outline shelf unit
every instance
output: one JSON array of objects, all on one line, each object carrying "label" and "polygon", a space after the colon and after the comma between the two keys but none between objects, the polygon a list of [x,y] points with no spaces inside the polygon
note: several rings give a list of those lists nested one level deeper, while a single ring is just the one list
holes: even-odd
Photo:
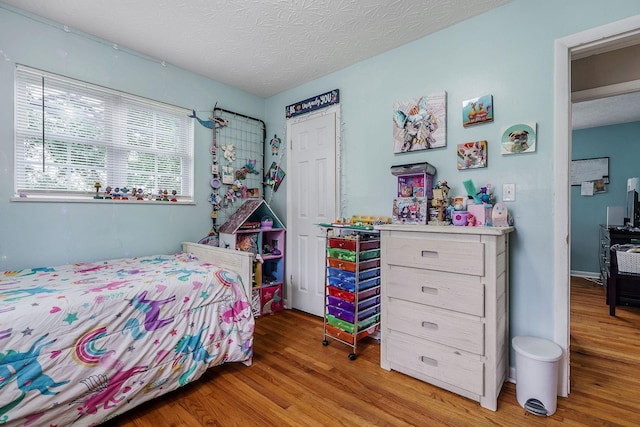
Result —
[{"label": "shelf unit", "polygon": [[[255,257],[251,298],[254,317],[273,313],[284,309],[285,249],[285,235],[286,231],[282,223],[264,200],[248,200],[219,228],[220,247],[231,248],[238,250],[255,253]],[[270,226],[262,222],[267,218],[271,220]]]},{"label": "shelf unit", "polygon": [[348,356],[350,360],[356,360],[358,341],[376,332],[380,323],[380,240],[378,231],[341,227],[326,227],[326,256],[324,298],[323,345],[329,345],[329,339],[338,341],[350,347],[352,351]]}]

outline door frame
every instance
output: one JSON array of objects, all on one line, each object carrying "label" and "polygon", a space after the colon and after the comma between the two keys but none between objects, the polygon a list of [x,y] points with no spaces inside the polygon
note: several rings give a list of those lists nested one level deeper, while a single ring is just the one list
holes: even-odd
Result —
[{"label": "door frame", "polygon": [[570,391],[570,235],[571,201],[569,173],[571,154],[572,131],[571,122],[571,60],[573,54],[592,51],[604,51],[618,48],[632,37],[637,38],[640,34],[640,15],[624,19],[555,40],[554,53],[554,140],[554,193],[553,200],[555,213],[554,218],[554,268],[553,272],[554,282],[554,341],[567,349],[560,367],[558,394],[566,398]]},{"label": "door frame", "polygon": [[[286,120],[286,141],[288,152],[288,164],[295,165],[295,152],[292,148],[293,143],[291,139],[292,129],[293,125],[330,114],[335,114],[335,133],[334,137],[335,149],[335,200],[336,212],[340,214],[342,211],[341,176],[341,157],[342,148],[341,139],[341,111],[340,104],[336,104],[317,111],[292,118]],[[291,185],[287,185],[286,202],[286,211],[288,220],[288,230],[286,234],[286,248],[292,248],[293,228],[292,224],[293,215],[292,208],[293,198]],[[290,310],[293,306],[292,290],[292,278],[291,274],[287,274],[285,280],[285,285],[287,298],[285,300],[285,307]],[[295,255],[289,250],[285,251],[286,265],[294,265],[292,259]],[[295,170],[291,169],[288,173],[289,181],[296,180]]]}]

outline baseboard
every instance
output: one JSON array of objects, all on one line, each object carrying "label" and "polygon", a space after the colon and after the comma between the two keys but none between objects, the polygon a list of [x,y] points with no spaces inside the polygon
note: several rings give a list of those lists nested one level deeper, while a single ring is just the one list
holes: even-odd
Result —
[{"label": "baseboard", "polygon": [[590,279],[599,279],[601,274],[593,272],[581,271],[571,270],[569,275],[573,276],[585,278]]}]

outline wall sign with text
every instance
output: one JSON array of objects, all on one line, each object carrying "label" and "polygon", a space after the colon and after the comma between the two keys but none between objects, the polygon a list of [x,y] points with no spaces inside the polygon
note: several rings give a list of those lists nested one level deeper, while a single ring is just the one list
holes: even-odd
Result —
[{"label": "wall sign with text", "polygon": [[290,105],[285,108],[285,114],[287,119],[335,104],[339,103],[339,89],[336,89],[329,92],[321,94],[316,96]]}]

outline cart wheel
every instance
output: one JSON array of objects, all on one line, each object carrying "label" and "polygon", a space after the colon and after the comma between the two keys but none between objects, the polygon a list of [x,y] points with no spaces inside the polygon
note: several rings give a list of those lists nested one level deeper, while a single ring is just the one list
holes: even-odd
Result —
[{"label": "cart wheel", "polygon": [[327,341],[326,339],[322,341],[323,346],[327,346],[329,344],[328,339]]},{"label": "cart wheel", "polygon": [[354,353],[350,353],[348,356],[349,360],[353,360],[352,361],[356,359],[356,354]]}]

